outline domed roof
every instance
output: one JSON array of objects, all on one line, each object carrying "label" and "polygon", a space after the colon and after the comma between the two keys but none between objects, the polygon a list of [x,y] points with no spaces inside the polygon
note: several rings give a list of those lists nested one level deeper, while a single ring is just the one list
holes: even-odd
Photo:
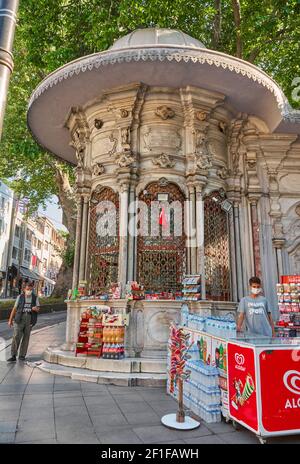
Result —
[{"label": "domed roof", "polygon": [[112,50],[128,48],[141,48],[145,46],[161,46],[165,45],[170,46],[184,47],[201,48],[206,48],[204,44],[198,40],[182,32],[181,31],[163,28],[146,28],[144,29],[138,29],[116,40],[110,48]]}]

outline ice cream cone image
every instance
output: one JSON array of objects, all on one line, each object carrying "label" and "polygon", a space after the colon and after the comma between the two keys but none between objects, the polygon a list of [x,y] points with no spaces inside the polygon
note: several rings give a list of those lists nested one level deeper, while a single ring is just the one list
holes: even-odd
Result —
[{"label": "ice cream cone image", "polygon": [[248,374],[246,378],[246,381],[243,389],[242,396],[243,402],[248,400],[255,390],[255,388],[253,380],[250,374]]}]

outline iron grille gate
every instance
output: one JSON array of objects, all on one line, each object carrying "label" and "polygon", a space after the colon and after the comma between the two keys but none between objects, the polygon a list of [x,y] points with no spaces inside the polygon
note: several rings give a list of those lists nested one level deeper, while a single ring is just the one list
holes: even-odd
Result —
[{"label": "iron grille gate", "polygon": [[[181,212],[179,217],[178,211],[171,209],[169,218],[170,222],[170,234],[164,237],[162,225],[158,225],[158,233],[155,237],[150,234],[142,235],[138,234],[137,247],[138,256],[137,263],[137,273],[139,282],[145,287],[145,290],[152,290],[157,292],[168,291],[180,291],[182,287],[182,280],[185,272],[186,260],[186,255],[184,227],[184,196],[178,186],[172,183],[165,183],[153,182],[146,187],[146,190],[139,195],[139,201],[143,202],[148,206],[143,215],[139,209],[138,231],[142,230],[145,223],[151,224],[151,203],[158,200],[158,194],[168,194],[168,203],[179,202]],[[180,236],[176,231],[181,221]]]},{"label": "iron grille gate", "polygon": [[225,301],[229,301],[231,296],[230,281],[230,266],[229,243],[228,213],[222,210],[221,203],[224,199],[219,192],[213,192],[204,199],[204,229],[205,261],[206,289],[207,299]]},{"label": "iron grille gate", "polygon": [[[117,282],[118,278],[119,239],[119,201],[118,194],[109,188],[104,188],[99,192],[94,192],[91,199],[90,221],[89,242],[88,251],[89,255],[88,259],[89,279],[89,283],[91,294],[96,294],[102,291],[108,291],[112,282]],[[112,228],[116,232],[112,235],[107,233],[106,228]],[[107,208],[98,209],[101,203],[108,206]],[[103,214],[108,219],[101,224],[101,219],[103,219]]]}]

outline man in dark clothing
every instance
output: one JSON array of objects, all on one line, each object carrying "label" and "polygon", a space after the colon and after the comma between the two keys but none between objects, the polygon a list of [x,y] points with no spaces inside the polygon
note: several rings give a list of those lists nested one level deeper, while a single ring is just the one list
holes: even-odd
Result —
[{"label": "man in dark clothing", "polygon": [[8,359],[8,362],[15,362],[20,346],[19,360],[25,361],[25,359],[29,343],[30,335],[32,327],[36,324],[37,318],[37,314],[39,310],[39,301],[37,296],[33,292],[33,283],[27,283],[22,293],[17,298],[9,319],[8,324],[10,327],[14,326],[14,331],[11,349],[11,358]]}]

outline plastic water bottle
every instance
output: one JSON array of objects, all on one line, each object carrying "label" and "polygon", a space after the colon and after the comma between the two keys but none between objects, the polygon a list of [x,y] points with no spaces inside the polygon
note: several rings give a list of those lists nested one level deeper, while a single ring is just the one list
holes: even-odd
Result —
[{"label": "plastic water bottle", "polygon": [[181,308],[181,326],[183,326],[188,327],[189,317],[189,309],[187,304],[183,304]]}]

